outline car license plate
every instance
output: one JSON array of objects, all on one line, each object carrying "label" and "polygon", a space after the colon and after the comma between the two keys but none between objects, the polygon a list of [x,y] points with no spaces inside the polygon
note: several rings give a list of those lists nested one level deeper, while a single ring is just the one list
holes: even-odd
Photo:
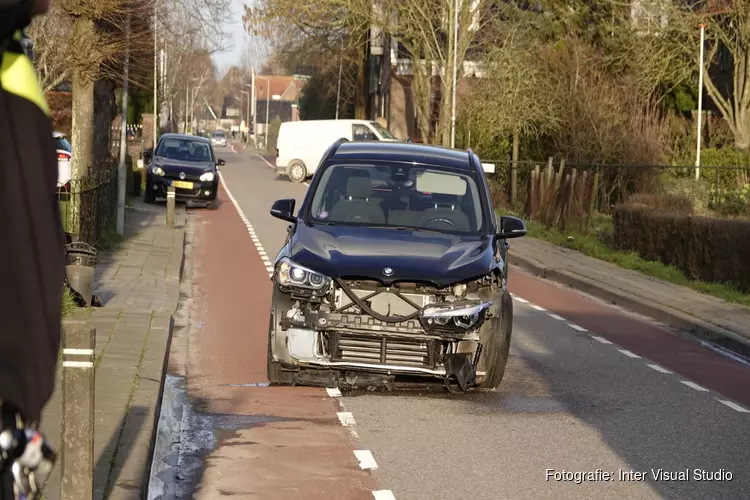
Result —
[{"label": "car license plate", "polygon": [[193,189],[193,184],[192,182],[182,181],[173,181],[173,185],[175,188],[188,189]]}]

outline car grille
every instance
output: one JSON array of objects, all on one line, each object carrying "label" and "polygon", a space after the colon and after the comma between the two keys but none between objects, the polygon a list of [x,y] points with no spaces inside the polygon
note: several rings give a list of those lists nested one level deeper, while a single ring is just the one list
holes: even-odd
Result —
[{"label": "car grille", "polygon": [[174,173],[170,172],[166,172],[164,177],[171,180],[180,180],[191,181],[195,182],[200,181],[200,177],[202,173],[195,174],[185,173],[185,178],[183,179],[180,178],[179,172]]},{"label": "car grille", "polygon": [[434,340],[415,340],[398,338],[358,336],[346,333],[337,333],[332,335],[332,342],[336,344],[331,349],[333,360],[339,361],[374,364],[385,364],[415,367],[428,367],[433,365],[433,353]]}]

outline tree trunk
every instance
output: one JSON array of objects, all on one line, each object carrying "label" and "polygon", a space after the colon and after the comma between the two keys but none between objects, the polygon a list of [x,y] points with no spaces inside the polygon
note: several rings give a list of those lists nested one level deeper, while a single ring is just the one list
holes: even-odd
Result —
[{"label": "tree trunk", "polygon": [[736,120],[734,134],[734,142],[735,148],[742,151],[746,151],[750,150],[750,109],[741,109],[736,114]]},{"label": "tree trunk", "polygon": [[93,142],[93,162],[94,168],[98,168],[102,164],[108,161],[112,157],[111,144],[111,136],[112,122],[117,114],[117,109],[115,95],[115,83],[111,80],[98,80],[94,86],[94,119]]},{"label": "tree trunk", "polygon": [[366,62],[367,48],[365,45],[365,47],[360,55],[357,59],[357,73],[355,93],[355,119],[366,119],[366,114],[368,94],[368,80],[366,72],[367,68]]},{"label": "tree trunk", "polygon": [[72,85],[72,142],[73,146],[72,157],[72,178],[77,179],[85,177],[88,173],[93,160],[94,104],[94,82],[76,70],[73,74]]}]

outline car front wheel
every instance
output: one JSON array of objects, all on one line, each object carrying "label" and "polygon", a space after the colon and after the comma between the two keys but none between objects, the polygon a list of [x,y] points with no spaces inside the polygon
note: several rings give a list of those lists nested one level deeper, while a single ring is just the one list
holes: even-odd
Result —
[{"label": "car front wheel", "polygon": [[478,362],[477,371],[485,373],[478,381],[479,388],[493,389],[499,386],[503,379],[509,354],[513,323],[513,304],[511,294],[506,290],[502,296],[502,307],[500,316],[496,316],[485,322],[480,329],[479,335],[483,348]]},{"label": "car front wheel", "polygon": [[291,161],[288,166],[288,175],[290,180],[295,183],[300,183],[304,181],[307,176],[306,166],[301,161]]}]

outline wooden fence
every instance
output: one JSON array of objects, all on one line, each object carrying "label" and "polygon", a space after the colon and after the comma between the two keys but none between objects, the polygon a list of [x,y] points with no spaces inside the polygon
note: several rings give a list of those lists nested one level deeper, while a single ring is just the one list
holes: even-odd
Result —
[{"label": "wooden fence", "polygon": [[579,172],[576,168],[565,170],[565,160],[562,160],[556,173],[551,163],[542,171],[538,165],[531,173],[531,179],[529,185],[529,193],[524,211],[524,216],[530,219],[539,221],[548,227],[553,227],[563,231],[570,229],[583,231],[587,229],[593,211],[599,178],[599,173]]}]

